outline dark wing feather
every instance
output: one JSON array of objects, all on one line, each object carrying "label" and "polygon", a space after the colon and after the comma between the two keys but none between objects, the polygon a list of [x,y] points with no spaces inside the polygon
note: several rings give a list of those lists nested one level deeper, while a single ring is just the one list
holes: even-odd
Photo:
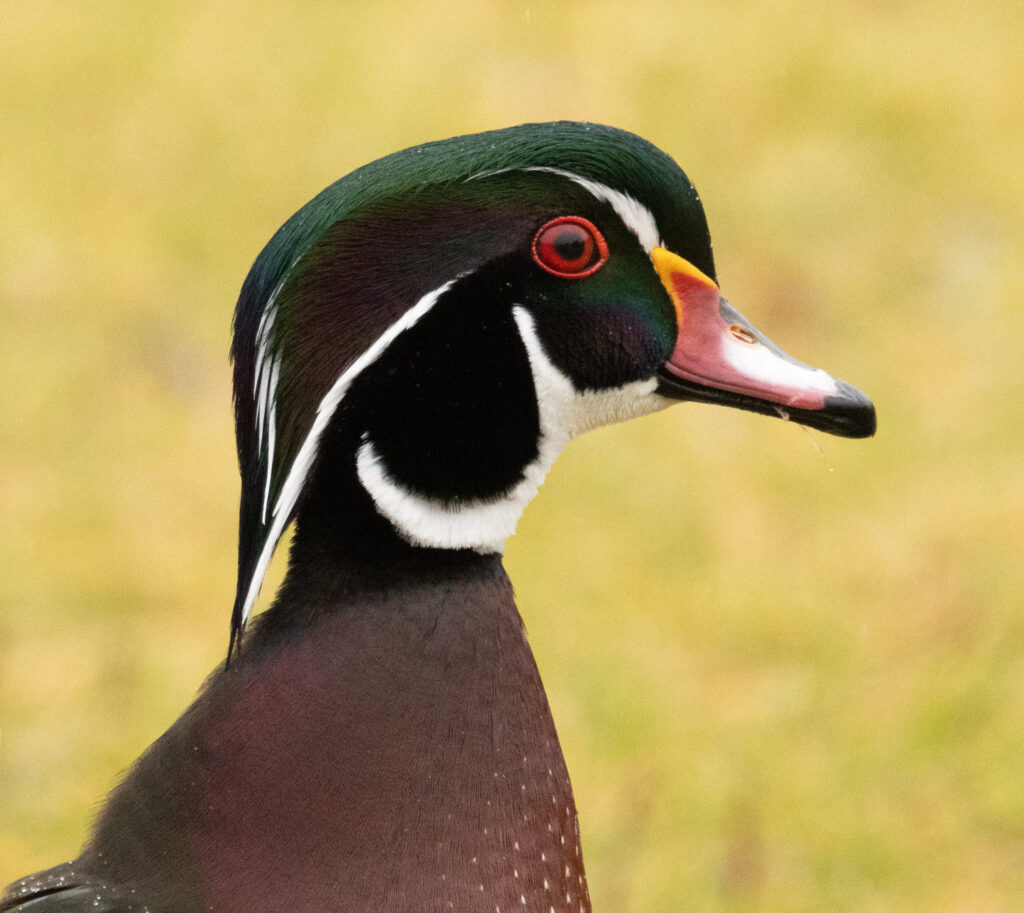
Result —
[{"label": "dark wing feather", "polygon": [[12,883],[0,897],[0,913],[88,913],[143,913],[145,905],[134,901],[121,889],[81,872],[74,862],[69,862]]}]

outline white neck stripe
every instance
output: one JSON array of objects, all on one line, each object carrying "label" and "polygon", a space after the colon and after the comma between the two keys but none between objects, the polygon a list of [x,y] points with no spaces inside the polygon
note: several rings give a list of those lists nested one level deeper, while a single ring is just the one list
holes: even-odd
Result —
[{"label": "white neck stripe", "polygon": [[357,452],[356,465],[359,481],[371,497],[378,512],[389,521],[399,535],[413,545],[446,549],[471,548],[483,554],[503,553],[506,539],[513,533],[528,496],[520,503],[511,493],[489,501],[481,500],[451,504],[416,494],[403,486],[391,475],[371,440],[366,437]]},{"label": "white neck stripe", "polygon": [[355,379],[384,352],[397,336],[417,323],[434,305],[437,300],[461,277],[457,277],[425,295],[399,318],[339,376],[318,406],[315,419],[290,468],[272,512],[273,518],[249,586],[241,614],[241,628],[245,626],[257,598],[272,556],[302,491],[317,453],[321,436]]}]

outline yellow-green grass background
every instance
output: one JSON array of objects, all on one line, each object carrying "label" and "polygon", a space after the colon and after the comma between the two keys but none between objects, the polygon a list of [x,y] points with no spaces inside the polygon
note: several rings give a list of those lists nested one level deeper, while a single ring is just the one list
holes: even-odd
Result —
[{"label": "yellow-green grass background", "polygon": [[237,489],[227,356],[231,308],[249,264],[278,225],[319,189],[359,164],[416,142],[533,120],[588,119],[636,130],[676,156],[703,193],[725,294],[788,351],[860,385],[876,399],[881,427],[875,440],[850,443],[756,416],[691,404],[574,442],[523,519],[507,558],[574,777],[595,908],[599,911],[1019,911],[1024,908],[1024,307],[1024,6],[1017,0],[706,2],[320,2],[3,0],[0,28],[0,883],[75,855],[91,815],[120,771],[183,710],[208,670],[223,658],[234,579]]}]

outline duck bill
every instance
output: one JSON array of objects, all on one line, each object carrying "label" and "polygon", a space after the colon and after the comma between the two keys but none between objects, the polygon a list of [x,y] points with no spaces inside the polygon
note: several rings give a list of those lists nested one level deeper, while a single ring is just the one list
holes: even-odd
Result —
[{"label": "duck bill", "polygon": [[792,358],[761,333],[722,297],[716,283],[687,261],[664,248],[654,248],[652,261],[675,306],[678,328],[676,345],[670,359],[658,370],[659,394],[675,399],[720,404],[789,420],[839,436],[858,438],[871,436],[876,430],[875,408],[866,395],[850,384]]}]

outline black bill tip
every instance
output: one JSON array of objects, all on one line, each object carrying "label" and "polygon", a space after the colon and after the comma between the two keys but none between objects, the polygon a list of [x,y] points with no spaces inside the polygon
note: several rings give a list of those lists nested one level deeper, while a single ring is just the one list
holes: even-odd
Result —
[{"label": "black bill tip", "polygon": [[662,368],[658,374],[658,392],[668,398],[727,406],[792,421],[833,435],[850,438],[866,438],[875,434],[877,427],[876,411],[872,402],[861,390],[844,381],[836,379],[837,393],[825,397],[822,409],[809,409],[790,407],[745,394],[719,389],[681,378]]}]

